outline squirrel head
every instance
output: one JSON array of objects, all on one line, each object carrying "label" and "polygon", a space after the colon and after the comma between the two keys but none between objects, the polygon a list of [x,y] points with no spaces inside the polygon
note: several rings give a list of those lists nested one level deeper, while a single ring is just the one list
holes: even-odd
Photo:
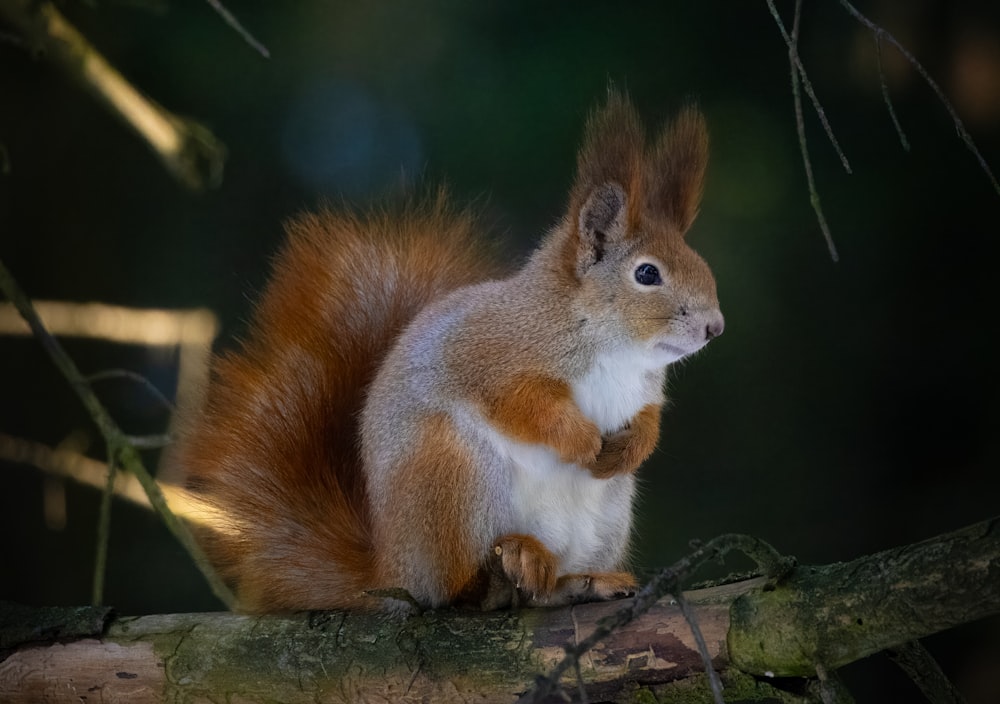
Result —
[{"label": "squirrel head", "polygon": [[694,352],[722,333],[724,323],[717,297],[714,277],[706,263],[684,240],[699,209],[708,154],[708,136],[704,119],[696,107],[686,107],[650,142],[636,112],[626,97],[612,89],[606,103],[589,118],[579,156],[577,174],[562,232],[563,238],[560,260],[564,276],[580,294],[574,297],[582,313],[590,320],[608,321],[615,327],[606,331],[614,341],[638,344],[649,351],[651,361],[662,366]]}]

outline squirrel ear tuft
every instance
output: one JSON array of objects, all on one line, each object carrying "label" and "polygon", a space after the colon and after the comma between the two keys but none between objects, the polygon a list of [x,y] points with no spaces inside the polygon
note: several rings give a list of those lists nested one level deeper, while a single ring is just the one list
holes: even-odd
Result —
[{"label": "squirrel ear tuft", "polygon": [[645,132],[637,113],[627,97],[614,88],[610,86],[607,101],[590,115],[586,125],[583,143],[578,155],[577,175],[571,198],[571,212],[575,220],[579,216],[584,205],[596,190],[615,183],[627,197],[627,204],[630,210],[627,222],[633,222],[638,215],[638,196],[641,192],[643,173],[642,165],[645,142]]},{"label": "squirrel ear tuft", "polygon": [[653,156],[648,162],[647,187],[647,206],[653,215],[674,225],[683,233],[687,231],[697,215],[701,200],[708,157],[708,133],[704,117],[697,107],[688,104],[663,131],[658,138]]}]

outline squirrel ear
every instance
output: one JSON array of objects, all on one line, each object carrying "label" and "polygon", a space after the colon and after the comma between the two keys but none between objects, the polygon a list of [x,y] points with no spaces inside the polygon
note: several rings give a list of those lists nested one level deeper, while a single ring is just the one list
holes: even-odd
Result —
[{"label": "squirrel ear", "polygon": [[582,275],[588,269],[602,260],[608,240],[613,241],[624,239],[626,231],[627,198],[624,189],[616,183],[611,182],[600,185],[593,190],[580,210],[578,224],[577,274]]},{"label": "squirrel ear", "polygon": [[697,215],[701,199],[708,156],[708,134],[704,117],[696,107],[689,105],[681,110],[673,122],[664,129],[657,141],[653,159],[649,161],[649,171],[647,175],[648,210],[656,217],[675,225],[682,234],[688,230]]},{"label": "squirrel ear", "polygon": [[577,231],[576,246],[576,274],[581,275],[603,258],[607,241],[625,237],[629,223],[634,225],[639,216],[643,174],[642,160],[645,140],[645,133],[637,113],[626,96],[610,86],[606,103],[592,113],[587,122],[582,146],[578,155],[577,177],[571,194],[569,216]]}]

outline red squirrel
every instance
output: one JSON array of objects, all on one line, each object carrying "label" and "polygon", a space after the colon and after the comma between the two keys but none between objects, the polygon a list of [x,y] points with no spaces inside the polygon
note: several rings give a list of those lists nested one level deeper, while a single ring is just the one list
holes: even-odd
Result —
[{"label": "red squirrel", "polygon": [[338,608],[400,608],[394,593],[425,607],[470,603],[490,608],[511,603],[557,604],[613,598],[633,592],[636,583],[626,564],[637,469],[657,445],[667,366],[695,352],[724,331],[712,271],[683,239],[699,209],[707,158],[707,130],[700,112],[688,106],[651,141],[627,97],[613,90],[588,121],[567,210],[519,271],[499,279],[471,215],[452,208],[441,194],[396,211],[347,213],[328,210],[299,216],[287,225],[287,236],[241,347],[217,358],[204,409],[187,422],[175,454],[187,489],[221,516],[221,529],[203,535],[206,551],[235,589],[240,611],[261,612]]}]

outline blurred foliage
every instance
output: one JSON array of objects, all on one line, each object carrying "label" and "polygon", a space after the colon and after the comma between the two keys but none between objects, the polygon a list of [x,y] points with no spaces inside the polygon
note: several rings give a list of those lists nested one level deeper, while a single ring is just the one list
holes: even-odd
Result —
[{"label": "blurred foliage", "polygon": [[[627,88],[649,123],[659,123],[687,98],[696,99],[707,113],[714,149],[704,206],[690,238],[715,269],[727,325],[724,337],[673,373],[661,448],[643,472],[644,491],[636,527],[637,566],[670,564],[691,539],[732,531],[755,534],[808,563],[836,561],[936,534],[996,514],[999,483],[997,351],[986,338],[1000,301],[996,284],[1000,200],[956,136],[945,109],[895,51],[884,48],[886,79],[913,151],[902,151],[880,93],[873,40],[834,1],[805,4],[800,54],[856,173],[846,176],[807,106],[807,130],[819,187],[842,260],[831,263],[809,204],[795,132],[786,50],[763,3],[595,2],[230,2],[228,7],[271,51],[261,58],[204,3],[69,3],[63,10],[124,74],[165,107],[205,122],[226,144],[230,155],[222,188],[196,197],[178,187],[139,141],[45,63],[12,43],[0,43],[0,134],[11,168],[0,180],[0,256],[34,297],[157,307],[211,307],[223,318],[222,349],[238,337],[288,216],[325,199],[376,200],[408,181],[446,182],[459,200],[473,200],[512,253],[522,254],[562,212],[584,116],[612,81]],[[1000,168],[1000,4],[983,0],[872,0],[858,5],[911,49],[948,93],[993,170]],[[46,530],[40,514],[42,479],[29,467],[3,466],[0,524],[9,541],[0,560],[0,596],[43,605],[86,601],[98,496],[90,490],[68,487],[68,525],[63,531]],[[207,589],[154,518],[124,506],[115,510],[107,595],[125,613],[214,608]],[[29,340],[0,340],[0,430],[53,444],[89,423],[64,383]],[[942,639],[949,674],[990,691],[1000,667],[998,628],[978,627]],[[73,341],[68,346],[84,371],[127,366],[172,389],[172,359]],[[122,424],[131,432],[160,431],[165,419],[155,402],[130,385],[103,390]],[[883,699],[918,701],[910,685],[879,670]]]}]

